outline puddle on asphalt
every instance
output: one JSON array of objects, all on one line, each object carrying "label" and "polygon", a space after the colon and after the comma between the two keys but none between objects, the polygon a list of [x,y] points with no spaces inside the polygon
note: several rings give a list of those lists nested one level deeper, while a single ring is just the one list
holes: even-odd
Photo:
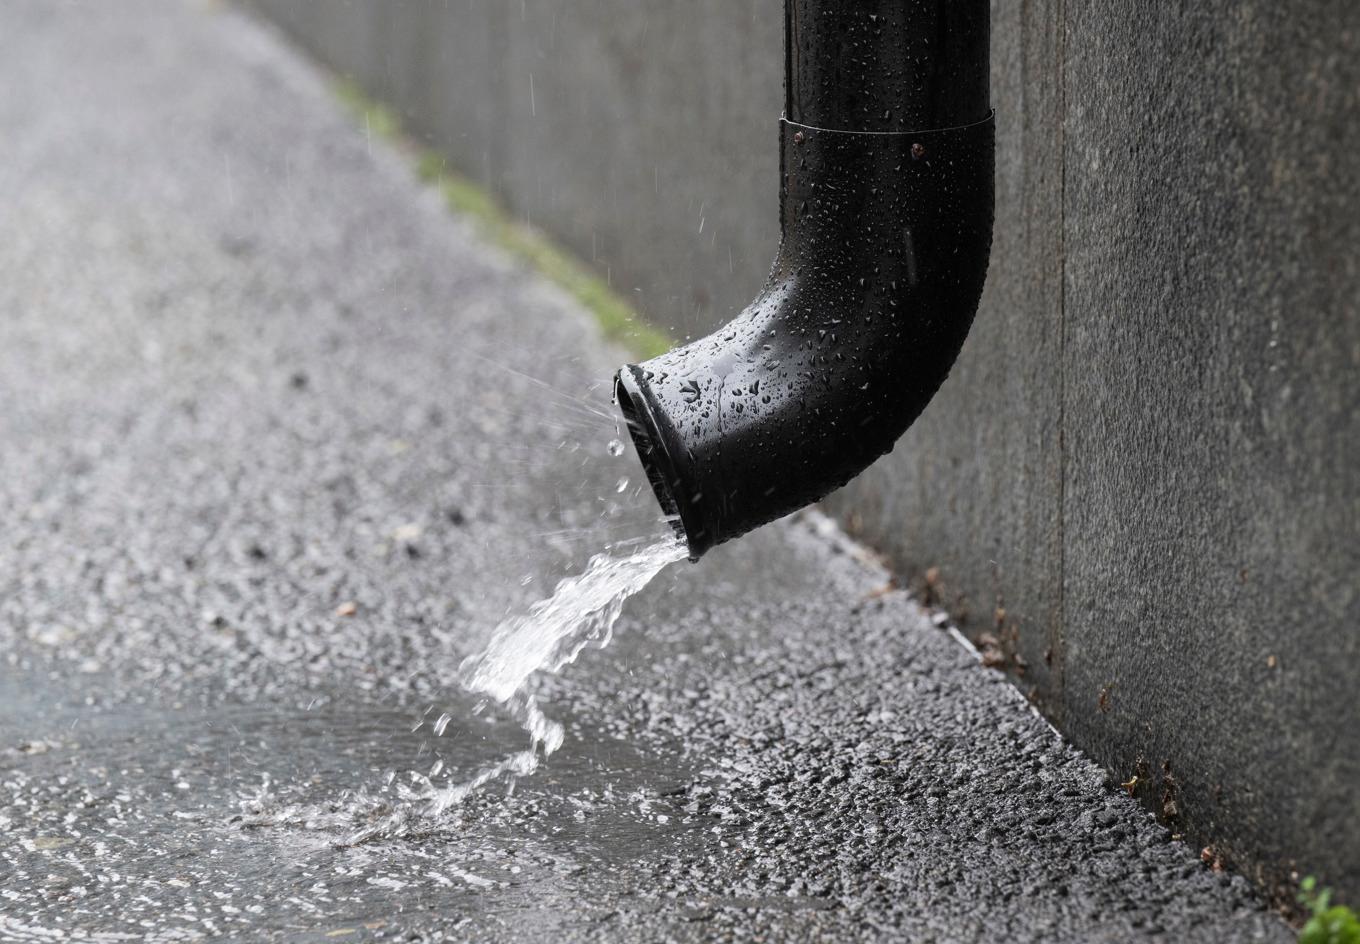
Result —
[{"label": "puddle on asphalt", "polygon": [[[635,887],[638,877],[680,847],[702,846],[706,824],[684,815],[684,788],[695,775],[672,752],[567,722],[578,749],[564,752],[534,777],[477,791],[437,816],[407,816],[403,837],[353,844],[353,834],[402,810],[428,809],[427,797],[399,769],[422,769],[431,783],[459,783],[491,755],[512,752],[525,735],[513,718],[472,715],[468,703],[447,705],[454,718],[441,738],[425,727],[414,732],[409,710],[349,702],[338,692],[316,708],[268,703],[172,713],[120,704],[104,708],[32,688],[30,680],[0,673],[0,701],[18,709],[42,707],[42,717],[10,717],[0,727],[11,747],[0,758],[0,829],[16,840],[1,846],[0,937],[22,936],[23,928],[58,930],[88,926],[127,934],[148,926],[183,931],[183,938],[230,936],[234,928],[327,929],[389,917],[416,899],[447,914],[466,913],[484,929],[500,915],[516,911],[552,930],[556,908],[578,920],[600,887]],[[16,722],[41,736],[19,742]]]},{"label": "puddle on asphalt", "polygon": [[[520,779],[536,772],[544,760],[562,746],[566,733],[562,724],[545,714],[530,683],[536,672],[557,673],[576,659],[585,648],[606,646],[626,600],[644,588],[664,567],[687,556],[685,548],[669,528],[667,535],[657,540],[621,542],[592,557],[582,574],[561,580],[551,595],[501,622],[484,651],[464,659],[458,674],[462,692],[451,694],[442,705],[428,704],[417,721],[391,719],[393,730],[405,726],[413,736],[428,735],[413,756],[417,766],[391,767],[377,780],[318,803],[307,800],[295,781],[271,778],[266,770],[258,791],[243,798],[241,822],[245,828],[283,827],[328,833],[335,845],[354,846],[383,840],[427,837],[458,826],[458,818],[450,813],[476,793],[502,780],[511,796]],[[370,731],[366,742],[387,750],[395,746],[393,738]],[[373,721],[367,717],[362,726],[347,729],[348,733],[371,728]],[[488,747],[500,757],[487,763]],[[585,810],[578,799],[573,818]],[[528,742],[512,743],[527,734]]]},{"label": "puddle on asphalt", "polygon": [[[687,557],[686,548],[668,523],[664,537],[617,542],[592,557],[581,574],[560,580],[551,595],[499,623],[485,649],[462,660],[457,679],[462,689],[447,705],[428,704],[410,730],[411,735],[429,734],[415,754],[419,766],[408,770],[388,769],[377,784],[346,791],[322,805],[289,798],[293,782],[273,780],[264,772],[258,792],[243,798],[241,822],[246,828],[289,827],[332,833],[336,846],[355,846],[376,841],[430,836],[457,826],[457,817],[445,818],[476,793],[503,779],[507,795],[513,795],[519,779],[530,775],[565,742],[564,725],[545,714],[530,682],[538,672],[557,674],[589,647],[607,646],[626,600],[643,589],[666,566]],[[501,717],[509,719],[528,735],[528,745],[506,746],[505,735],[511,728]],[[493,762],[469,760],[468,745],[476,745],[472,757],[485,757],[485,748],[494,745],[502,756]],[[578,800],[573,819],[584,815],[582,801]],[[391,737],[374,742],[391,746]]]}]

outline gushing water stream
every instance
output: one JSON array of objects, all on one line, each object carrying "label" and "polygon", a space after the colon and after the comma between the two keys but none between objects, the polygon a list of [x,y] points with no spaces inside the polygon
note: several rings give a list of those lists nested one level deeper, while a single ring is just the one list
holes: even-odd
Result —
[{"label": "gushing water stream", "polygon": [[529,749],[507,761],[517,773],[527,773],[537,767],[539,747],[545,757],[562,745],[563,727],[545,716],[527,689],[528,679],[537,671],[557,672],[573,661],[587,645],[606,646],[626,600],[644,588],[664,567],[687,556],[685,546],[671,533],[628,554],[626,550],[642,542],[621,542],[592,557],[583,573],[560,581],[551,596],[533,605],[526,613],[508,618],[497,627],[485,651],[465,659],[460,668],[460,680],[464,688],[507,706],[532,737]]},{"label": "gushing water stream", "polygon": [[617,544],[592,558],[583,574],[561,580],[550,597],[533,605],[527,613],[507,619],[497,627],[485,652],[465,659],[459,671],[464,688],[505,703],[522,690],[532,672],[543,670],[555,672],[574,660],[587,643],[606,644],[625,600],[642,589],[663,567],[686,556],[685,547],[671,534],[630,554],[618,555],[629,544]]}]

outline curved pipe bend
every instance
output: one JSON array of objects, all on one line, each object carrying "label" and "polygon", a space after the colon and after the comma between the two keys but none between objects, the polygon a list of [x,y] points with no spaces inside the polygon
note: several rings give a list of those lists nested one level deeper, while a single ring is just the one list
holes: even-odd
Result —
[{"label": "curved pipe bend", "polygon": [[614,391],[656,496],[666,514],[674,516],[693,561],[720,543],[823,498],[889,451],[942,385],[968,333],[985,280],[992,233],[994,126],[991,113],[982,121],[961,127],[915,132],[834,131],[781,121],[781,244],[767,286],[742,314],[709,336],[617,373]]}]

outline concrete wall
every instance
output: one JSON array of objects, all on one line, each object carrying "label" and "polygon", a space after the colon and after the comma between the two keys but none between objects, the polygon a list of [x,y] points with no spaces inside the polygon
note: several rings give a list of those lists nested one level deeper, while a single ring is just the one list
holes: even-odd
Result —
[{"label": "concrete wall", "polygon": [[[1076,743],[1094,755],[1172,826],[1277,891],[1297,869],[1360,899],[1360,713],[1355,696],[1360,659],[1360,182],[1360,5],[1336,0],[1203,0],[1197,3],[994,2],[993,100],[998,110],[997,225],[991,272],[978,322],[950,381],[894,452],[828,503],[855,531],[893,557],[902,573],[957,612],[975,639],[989,632],[1019,684]],[[781,101],[779,0],[353,0],[257,0],[301,44],[402,110],[410,127],[514,207],[596,264],[654,320],[683,334],[703,332],[737,312],[762,283],[776,243],[776,123]]]}]

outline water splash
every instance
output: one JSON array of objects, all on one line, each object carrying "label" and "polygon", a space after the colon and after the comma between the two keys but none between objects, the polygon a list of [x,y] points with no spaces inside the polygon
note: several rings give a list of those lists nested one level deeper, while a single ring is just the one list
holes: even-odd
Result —
[{"label": "water splash", "polygon": [[[574,661],[587,646],[602,647],[608,643],[625,601],[645,587],[664,567],[687,556],[685,545],[671,532],[664,537],[645,544],[639,540],[616,543],[590,559],[584,573],[561,580],[549,597],[534,604],[525,612],[506,619],[496,628],[485,651],[463,660],[458,678],[465,690],[500,704],[531,735],[528,747],[480,770],[469,779],[452,786],[438,787],[426,774],[409,773],[410,784],[398,790],[403,806],[391,809],[348,838],[347,845],[411,833],[414,820],[435,818],[493,780],[530,774],[563,743],[563,726],[544,715],[528,685],[531,676],[539,671],[556,672]],[[443,713],[434,724],[435,735],[442,734],[450,719]],[[424,808],[411,809],[411,800]]]}]

